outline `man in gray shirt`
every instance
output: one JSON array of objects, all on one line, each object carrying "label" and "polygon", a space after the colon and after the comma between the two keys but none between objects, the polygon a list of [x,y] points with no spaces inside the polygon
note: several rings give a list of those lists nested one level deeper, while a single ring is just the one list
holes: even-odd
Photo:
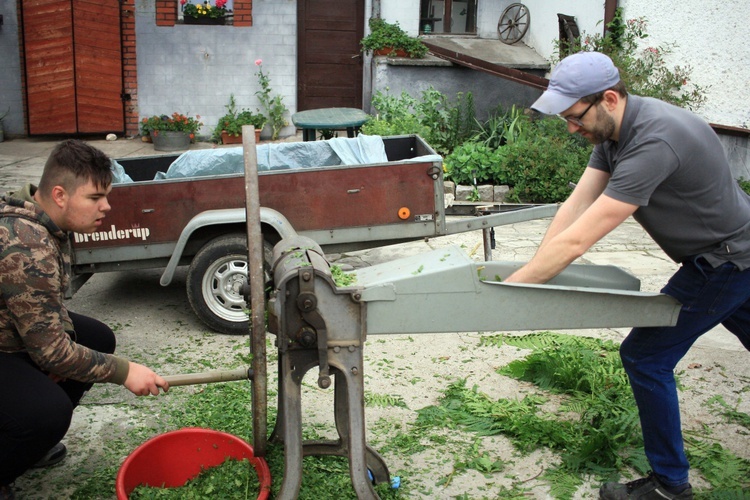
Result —
[{"label": "man in gray shirt", "polygon": [[677,298],[683,305],[676,327],[633,328],[619,350],[638,405],[646,453],[653,471],[648,477],[625,484],[607,483],[600,490],[600,499],[692,499],[688,475],[689,467],[683,445],[678,399],[673,370],[698,337],[720,323],[737,336],[744,346],[750,351],[750,198],[735,183],[719,140],[705,121],[685,110],[652,98],[629,95],[614,64],[606,55],[594,52],[583,52],[567,57],[552,70],[549,87],[531,107],[541,113],[558,115],[567,122],[569,132],[581,134],[595,145],[589,164],[569,199],[561,206],[532,260],[504,281],[509,282],[545,283],[632,215],[671,258],[682,265],[661,292]]}]

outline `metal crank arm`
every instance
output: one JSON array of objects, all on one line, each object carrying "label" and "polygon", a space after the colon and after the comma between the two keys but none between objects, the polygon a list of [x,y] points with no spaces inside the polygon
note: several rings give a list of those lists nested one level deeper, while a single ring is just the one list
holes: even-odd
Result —
[{"label": "metal crank arm", "polygon": [[328,339],[326,325],[325,321],[317,308],[318,302],[315,292],[315,282],[313,273],[309,270],[304,268],[299,270],[299,288],[300,292],[297,298],[297,306],[301,313],[302,317],[314,330],[316,334],[318,355],[319,371],[318,384],[320,388],[325,389],[329,388],[331,384],[330,372],[328,358]]}]

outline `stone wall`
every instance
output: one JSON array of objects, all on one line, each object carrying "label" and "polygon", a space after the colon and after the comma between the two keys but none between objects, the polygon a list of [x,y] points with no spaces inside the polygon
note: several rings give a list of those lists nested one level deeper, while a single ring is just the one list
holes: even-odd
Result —
[{"label": "stone wall", "polygon": [[[418,98],[423,91],[432,87],[446,95],[450,99],[454,99],[458,92],[466,93],[471,92],[475,103],[477,118],[483,120],[499,105],[509,109],[512,105],[528,107],[541,95],[541,91],[527,86],[485,73],[454,65],[446,61],[431,57],[423,61],[404,59],[389,59],[385,57],[376,57],[373,63],[372,88],[373,95],[378,91],[387,92],[393,95],[399,95],[404,91],[413,96]],[[366,96],[364,101],[370,103],[370,97]],[[542,72],[537,72],[538,76],[542,76]]]}]

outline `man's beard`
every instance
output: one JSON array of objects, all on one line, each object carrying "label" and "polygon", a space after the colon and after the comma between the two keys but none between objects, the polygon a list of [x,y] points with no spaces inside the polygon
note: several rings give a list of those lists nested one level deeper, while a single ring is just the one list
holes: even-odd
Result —
[{"label": "man's beard", "polygon": [[592,144],[597,145],[611,139],[612,136],[615,130],[615,123],[613,118],[603,110],[600,103],[597,107],[597,118],[592,130],[586,132],[590,134],[587,138]]}]

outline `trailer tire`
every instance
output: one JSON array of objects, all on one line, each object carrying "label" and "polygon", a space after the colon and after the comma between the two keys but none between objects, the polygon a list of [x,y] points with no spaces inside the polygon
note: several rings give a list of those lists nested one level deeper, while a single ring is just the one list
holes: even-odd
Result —
[{"label": "trailer tire", "polygon": [[[241,293],[243,285],[247,282],[248,272],[248,249],[246,235],[239,232],[216,237],[203,246],[194,257],[189,267],[187,278],[187,294],[190,305],[199,319],[212,329],[220,333],[235,335],[249,335],[249,317],[247,311],[249,307]],[[264,241],[264,267],[268,273],[271,266],[273,247],[269,242]]]}]

